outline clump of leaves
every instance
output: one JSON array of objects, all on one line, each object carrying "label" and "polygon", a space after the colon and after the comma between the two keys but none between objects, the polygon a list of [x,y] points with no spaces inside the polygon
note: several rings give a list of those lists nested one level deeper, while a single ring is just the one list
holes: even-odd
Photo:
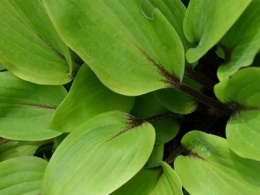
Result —
[{"label": "clump of leaves", "polygon": [[187,7],[179,0],[77,0],[56,1],[52,0],[1,0],[0,5],[1,14],[0,25],[0,171],[0,194],[41,194],[45,195],[102,194],[260,194],[260,131],[260,70],[259,66],[260,36],[260,0],[229,0],[223,1],[197,0],[185,1]]}]

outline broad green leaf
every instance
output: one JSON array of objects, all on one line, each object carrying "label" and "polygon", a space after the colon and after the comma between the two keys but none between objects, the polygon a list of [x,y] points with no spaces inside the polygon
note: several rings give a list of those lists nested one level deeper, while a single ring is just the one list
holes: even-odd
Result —
[{"label": "broad green leaf", "polygon": [[159,0],[161,1],[155,0],[141,0],[141,7],[143,12],[146,16],[146,17],[150,18],[154,17],[152,15],[154,8],[158,8],[161,12],[171,24],[174,28],[178,34],[182,42],[185,52],[189,47],[190,49],[191,45],[187,40],[184,35],[183,30],[183,20],[186,12],[186,8],[180,0]]},{"label": "broad green leaf", "polygon": [[33,141],[49,139],[58,136],[60,132],[50,130],[46,128],[57,106],[59,105],[66,95],[65,89],[61,86],[49,86],[37,85],[20,79],[12,75],[8,72],[0,72],[0,111],[1,109],[0,116],[0,137],[15,140]]},{"label": "broad green leaf", "polygon": [[32,142],[14,141],[7,141],[7,142],[0,144],[0,161],[2,161],[16,157],[25,156],[30,156],[34,154],[37,149],[42,143],[40,142]]},{"label": "broad green leaf", "polygon": [[70,56],[70,52],[66,45],[62,41],[55,30],[42,4],[41,0],[35,0],[31,1],[25,0],[0,0],[0,11],[1,15],[0,22],[0,63],[4,65],[8,70],[17,76],[25,80],[40,84],[49,84],[54,85],[66,83],[72,79],[74,72],[74,66]]},{"label": "broad green leaf", "polygon": [[139,95],[167,87],[175,87],[182,79],[184,71],[184,50],[180,38],[173,27],[160,11],[156,7],[152,12],[152,18],[147,18],[141,9],[140,0],[95,0],[81,0],[77,1],[71,0],[64,1],[43,0],[44,4],[51,19],[60,35],[63,39],[90,67],[101,81],[109,88],[118,93],[126,95]]},{"label": "broad green leaf", "polygon": [[43,186],[43,195],[56,195],[87,194],[97,194],[99,195],[111,193],[132,178],[144,165],[148,159],[152,151],[155,139],[155,133],[153,127],[148,123],[121,112],[109,112],[97,116],[87,121],[67,136],[54,153],[49,163],[44,177]]},{"label": "broad green leaf", "polygon": [[113,92],[107,88],[99,81],[95,75],[87,65],[83,65],[79,71],[71,87],[68,95],[56,111],[52,120],[49,127],[55,130],[68,132],[72,131],[84,121],[89,119],[99,114],[110,111],[119,110],[117,111],[129,112],[133,106],[134,102],[134,98],[120,95]]},{"label": "broad green leaf", "polygon": [[[158,103],[153,94],[154,93],[150,93],[140,96],[136,97],[136,100],[133,109],[132,108],[131,114],[135,116],[136,117],[146,120],[152,120],[151,122],[155,129],[156,133],[156,144],[163,144],[168,142],[174,138],[177,134],[179,130],[180,125],[179,120],[180,116],[178,115],[174,115],[174,113],[171,113],[160,104]],[[156,120],[156,118],[160,118],[160,120]]]},{"label": "broad green leaf", "polygon": [[37,195],[41,194],[41,188],[42,180],[47,164],[45,160],[35,157],[19,157],[7,160],[0,163],[0,195]]},{"label": "broad green leaf", "polygon": [[227,33],[223,38],[220,43],[225,52],[226,58],[226,62],[218,68],[218,79],[222,80],[226,79],[233,74],[239,69],[243,67],[248,66],[252,64],[255,56],[260,50],[260,0],[253,0],[238,20]]},{"label": "broad green leaf", "polygon": [[169,165],[164,162],[159,163],[161,166],[156,168],[150,169],[143,169],[129,181],[124,185],[112,194],[113,195],[147,195],[161,195],[161,194],[165,195],[169,194],[170,195],[182,195],[182,186],[181,181],[178,176],[175,172]]},{"label": "broad green leaf", "polygon": [[147,162],[146,163],[145,167],[149,168],[158,167],[160,162],[163,160],[164,150],[164,144],[155,144],[152,152]]},{"label": "broad green leaf", "polygon": [[185,156],[178,156],[174,163],[174,167],[182,182],[185,189],[191,194],[243,194],[258,195],[260,191],[260,178],[259,174],[260,170],[260,162],[242,158],[238,156],[230,150],[227,141],[223,138],[198,131],[193,131],[188,133],[183,137],[182,142],[183,146],[187,149],[188,154]]},{"label": "broad green leaf", "polygon": [[210,49],[222,38],[236,21],[250,3],[253,0],[219,0],[215,1],[209,0],[192,0],[189,4],[186,14],[184,18],[184,33],[186,37],[190,42],[194,44],[195,48],[191,48],[188,50],[186,55],[188,62],[192,63],[197,61]]},{"label": "broad green leaf", "polygon": [[231,149],[241,157],[253,159],[260,160],[260,153],[259,149],[260,145],[260,133],[259,129],[260,125],[260,87],[259,83],[260,79],[260,68],[249,68],[245,69],[242,69],[232,76],[229,80],[225,80],[216,85],[215,90],[216,95],[222,102],[231,104],[229,105],[236,109],[230,118],[227,124],[226,128],[226,132],[227,140],[229,144]]}]

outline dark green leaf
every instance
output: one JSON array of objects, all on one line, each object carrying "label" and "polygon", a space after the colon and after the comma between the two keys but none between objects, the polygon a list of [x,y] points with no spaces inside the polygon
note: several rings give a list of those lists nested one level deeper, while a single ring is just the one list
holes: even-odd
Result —
[{"label": "dark green leaf", "polygon": [[152,152],[145,166],[146,167],[150,168],[159,166],[159,163],[163,160],[164,150],[164,144],[156,144],[154,147]]},{"label": "dark green leaf", "polygon": [[197,101],[196,101],[185,93],[181,91],[173,89],[162,89],[155,92],[154,91],[154,95],[157,101],[170,111],[181,114],[188,114],[194,111],[197,107]]}]

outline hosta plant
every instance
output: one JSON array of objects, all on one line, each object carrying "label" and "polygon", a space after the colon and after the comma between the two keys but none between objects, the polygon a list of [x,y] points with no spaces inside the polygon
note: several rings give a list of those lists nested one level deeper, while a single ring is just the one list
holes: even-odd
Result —
[{"label": "hosta plant", "polygon": [[59,195],[145,194],[175,195],[182,194],[260,194],[260,53],[260,0],[192,0],[188,1],[172,0],[0,0],[0,7],[0,191],[0,195],[14,194]]}]

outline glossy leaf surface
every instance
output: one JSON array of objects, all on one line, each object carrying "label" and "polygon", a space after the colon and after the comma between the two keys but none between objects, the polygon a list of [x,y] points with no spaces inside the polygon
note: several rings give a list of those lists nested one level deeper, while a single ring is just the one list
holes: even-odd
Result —
[{"label": "glossy leaf surface", "polygon": [[45,160],[35,157],[18,157],[11,159],[7,160],[0,163],[0,194],[17,195],[24,195],[22,194],[31,195],[37,195],[41,193],[41,188],[42,180],[47,164]]},{"label": "glossy leaf surface", "polygon": [[52,157],[47,168],[43,184],[43,195],[56,195],[86,194],[108,194],[112,192],[128,181],[132,177],[142,168],[148,159],[152,151],[155,139],[155,133],[153,128],[149,123],[138,120],[129,115],[119,112],[109,112],[97,116],[86,122],[80,127],[68,135],[59,146]]},{"label": "glossy leaf surface", "polygon": [[236,104],[236,110],[230,118],[227,124],[226,128],[226,132],[227,140],[232,150],[239,155],[246,158],[252,158],[250,159],[260,160],[260,153],[259,149],[260,145],[259,138],[260,140],[260,129],[259,131],[260,123],[260,87],[259,83],[260,75],[260,68],[247,68],[239,71],[231,77],[231,79],[220,82],[215,88],[215,92],[217,96],[222,102],[231,103],[235,106]]},{"label": "glossy leaf surface", "polygon": [[22,80],[12,75],[8,72],[0,72],[0,111],[1,109],[0,116],[0,136],[8,139],[17,140],[35,141],[49,139],[57,136],[61,133],[54,131],[50,130],[46,128],[57,106],[59,105],[66,95],[66,92],[62,86],[46,86],[33,84]]},{"label": "glossy leaf surface", "polygon": [[175,172],[169,165],[164,162],[159,163],[162,166],[152,169],[143,169],[128,182],[112,194],[113,195],[119,195],[146,194],[152,195],[167,194],[182,195],[182,187],[181,182],[178,176]]},{"label": "glossy leaf surface", "polygon": [[40,0],[29,1],[27,0],[0,0],[0,10],[1,14],[0,23],[0,62],[10,71],[17,76],[25,80],[40,84],[52,84],[50,85],[63,84],[69,82],[73,76],[73,72],[74,66],[71,60],[69,49],[67,47],[61,40],[54,28]]},{"label": "glossy leaf surface", "polygon": [[239,0],[241,1],[233,0],[220,0],[216,1],[208,0],[192,0],[189,4],[186,14],[184,18],[184,33],[189,41],[194,44],[196,48],[191,48],[188,50],[186,55],[188,62],[192,63],[197,61],[210,49],[220,40],[231,27],[243,12],[249,4],[250,4],[251,0]]},{"label": "glossy leaf surface", "polygon": [[253,0],[252,2],[238,20],[227,33],[222,40],[220,44],[224,50],[226,54],[227,62],[222,65],[218,70],[218,78],[221,80],[226,79],[233,74],[242,67],[248,66],[252,64],[256,54],[260,52],[260,0]]},{"label": "glossy leaf surface", "polygon": [[173,27],[158,9],[152,10],[152,18],[148,18],[142,11],[140,5],[140,0],[96,0],[94,4],[92,0],[81,0],[77,1],[71,0],[64,1],[43,0],[44,4],[50,17],[59,33],[63,39],[90,67],[104,84],[115,92],[126,95],[139,95],[162,88],[165,88],[178,82],[182,79],[184,71],[184,50],[180,39]]},{"label": "glossy leaf surface", "polygon": [[192,131],[185,135],[182,140],[182,144],[189,151],[189,155],[185,156],[178,156],[174,164],[175,169],[181,180],[185,189],[191,194],[250,194],[255,195],[259,194],[260,188],[260,178],[259,174],[260,168],[260,162],[242,158],[238,156],[230,150],[227,141],[220,137],[197,131]]},{"label": "glossy leaf surface", "polygon": [[124,96],[117,94],[110,90],[101,83],[100,82],[95,75],[87,65],[83,65],[79,71],[71,87],[68,95],[56,111],[54,116],[51,122],[49,127],[55,130],[68,132],[72,131],[85,121],[99,114],[110,111],[118,111],[129,112],[134,104],[134,97],[130,97]]}]

